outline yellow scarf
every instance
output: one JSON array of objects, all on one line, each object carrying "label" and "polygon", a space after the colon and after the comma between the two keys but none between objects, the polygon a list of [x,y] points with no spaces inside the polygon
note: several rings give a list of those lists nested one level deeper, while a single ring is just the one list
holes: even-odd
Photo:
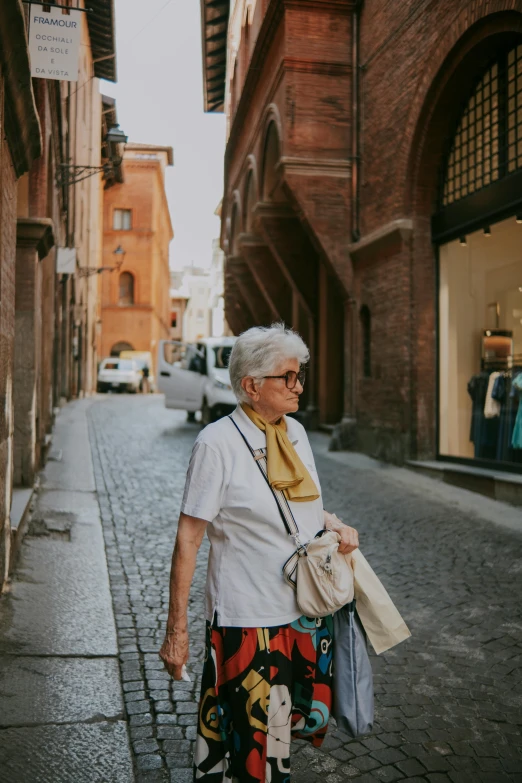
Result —
[{"label": "yellow scarf", "polygon": [[287,426],[284,416],[276,424],[271,424],[264,419],[247,404],[241,406],[244,412],[255,425],[266,433],[266,450],[268,477],[270,484],[274,489],[283,491],[289,500],[300,502],[314,501],[320,497],[316,485],[305,465],[304,465],[287,435]]}]

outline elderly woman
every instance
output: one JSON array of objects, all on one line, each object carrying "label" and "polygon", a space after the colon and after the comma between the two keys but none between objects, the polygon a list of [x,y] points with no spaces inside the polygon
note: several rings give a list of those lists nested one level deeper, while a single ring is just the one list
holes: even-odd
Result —
[{"label": "elderly woman", "polygon": [[303,367],[310,356],[301,336],[277,323],[269,328],[252,328],[240,336],[234,346],[229,366],[232,385],[239,403],[234,413],[205,428],[196,440],[190,461],[172,563],[169,612],[166,635],[160,654],[170,674],[178,680],[189,657],[188,600],[198,549],[207,530],[211,545],[208,567],[205,608],[207,631],[193,778],[204,783],[238,781],[242,783],[286,783],[290,778],[290,738],[301,738],[320,746],[326,734],[331,704],[332,620],[303,617],[299,611],[295,592],[283,578],[282,567],[296,549],[285,528],[274,497],[249,448],[265,450],[269,483],[275,489],[283,491],[299,527],[302,542],[311,540],[323,526],[338,531],[341,537],[340,551],[349,553],[358,547],[358,533],[324,510],[319,481],[307,435],[301,424],[286,415],[297,411],[305,379]]}]

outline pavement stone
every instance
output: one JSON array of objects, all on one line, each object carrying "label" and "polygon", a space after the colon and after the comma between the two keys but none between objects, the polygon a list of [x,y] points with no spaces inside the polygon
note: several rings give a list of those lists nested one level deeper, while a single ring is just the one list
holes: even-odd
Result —
[{"label": "pavement stone", "polygon": [[63,723],[96,720],[101,718],[111,720],[123,720],[123,707],[117,673],[117,663],[115,659],[94,658],[90,659],[74,658],[43,658],[6,656],[0,658],[0,698],[2,705],[0,713],[0,727],[28,726],[46,723]]},{"label": "pavement stone", "polygon": [[34,727],[8,728],[0,731],[0,783],[129,783],[134,780],[131,761],[127,749],[127,729],[124,720],[92,724],[81,723],[73,725],[47,725]]},{"label": "pavement stone", "polygon": [[[355,741],[333,727],[321,750],[295,742],[292,781],[298,783],[357,781],[361,783],[385,783],[397,780],[426,783],[519,781],[522,765],[522,586],[520,576],[522,557],[522,514],[518,510],[359,455],[328,452],[325,436],[311,434],[326,507],[360,531],[361,548],[384,583],[412,631],[412,638],[397,648],[372,659],[376,689],[376,722],[372,737]],[[145,699],[126,701],[127,708],[145,710],[130,716],[131,731],[151,726],[152,734],[132,741],[158,741],[158,751],[137,755],[136,781],[191,781],[189,758],[193,747],[204,643],[203,603],[208,542],[202,544],[189,605],[191,636],[190,684],[171,684],[157,656],[162,641],[168,606],[168,576],[187,464],[199,426],[185,421],[185,413],[165,410],[161,396],[142,397],[106,397],[88,409],[95,481],[100,505],[116,623],[124,692],[145,694]]]}]

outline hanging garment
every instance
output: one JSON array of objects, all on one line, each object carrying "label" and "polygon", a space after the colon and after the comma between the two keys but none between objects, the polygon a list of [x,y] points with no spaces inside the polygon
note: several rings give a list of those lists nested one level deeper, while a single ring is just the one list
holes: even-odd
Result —
[{"label": "hanging garment", "polygon": [[489,459],[495,459],[497,447],[499,424],[499,418],[485,419],[484,411],[489,381],[490,373],[484,371],[471,377],[468,386],[468,392],[472,400],[472,414],[470,439],[474,444],[474,458]]},{"label": "hanging garment", "polygon": [[[522,404],[519,403],[519,406],[514,428],[512,438],[512,445],[513,449],[522,449]],[[520,399],[520,392],[522,392],[522,373],[519,373],[513,380],[513,386],[518,393]]]},{"label": "hanging garment", "polygon": [[512,383],[512,374],[509,372],[499,376],[496,380],[492,395],[501,405],[500,423],[497,447],[496,460],[503,462],[522,462],[522,450],[516,450],[512,448],[512,438],[519,405],[518,396],[516,388]]},{"label": "hanging garment", "polygon": [[501,405],[493,396],[493,391],[496,380],[500,377],[501,373],[499,372],[492,372],[489,378],[486,395],[484,410],[484,415],[486,419],[492,419],[500,416],[501,410]]}]

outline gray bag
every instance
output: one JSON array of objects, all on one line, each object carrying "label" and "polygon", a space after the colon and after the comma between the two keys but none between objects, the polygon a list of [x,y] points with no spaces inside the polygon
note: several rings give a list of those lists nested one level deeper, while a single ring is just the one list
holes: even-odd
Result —
[{"label": "gray bag", "polygon": [[367,648],[367,637],[356,611],[354,600],[333,614],[334,632],[333,673],[333,708],[332,713],[340,729],[355,738],[368,734],[372,731],[374,719],[374,694],[372,670]]}]

